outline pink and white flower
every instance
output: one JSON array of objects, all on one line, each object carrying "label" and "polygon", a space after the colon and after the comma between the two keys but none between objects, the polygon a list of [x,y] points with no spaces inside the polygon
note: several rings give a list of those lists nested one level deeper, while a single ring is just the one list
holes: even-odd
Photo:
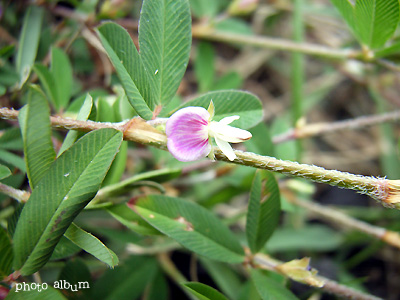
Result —
[{"label": "pink and white flower", "polygon": [[214,107],[212,101],[208,110],[202,107],[186,107],[179,110],[172,115],[168,120],[166,124],[166,134],[168,138],[167,146],[169,151],[177,160],[186,162],[200,159],[209,155],[212,151],[212,147],[210,138],[213,137],[217,145],[229,160],[233,161],[236,157],[235,153],[229,143],[238,143],[250,139],[252,136],[250,132],[227,125],[235,120],[239,119],[239,116],[232,116],[224,118],[218,122],[212,120],[214,113]]}]

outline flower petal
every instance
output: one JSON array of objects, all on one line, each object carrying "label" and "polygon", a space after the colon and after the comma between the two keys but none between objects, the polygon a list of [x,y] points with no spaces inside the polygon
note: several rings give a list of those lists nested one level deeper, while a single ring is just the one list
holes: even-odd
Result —
[{"label": "flower petal", "polygon": [[231,143],[237,143],[242,142],[251,138],[252,134],[249,132],[245,130],[230,126],[225,124],[221,124],[221,122],[212,122],[209,126],[209,135],[214,137],[218,137],[218,138]]},{"label": "flower petal", "polygon": [[166,124],[166,132],[168,139],[167,145],[168,149],[175,158],[181,161],[194,161],[207,156],[211,150],[211,146],[208,139],[208,124],[209,114],[206,109],[199,107],[186,107],[173,114],[168,120]]},{"label": "flower petal", "polygon": [[215,137],[216,144],[217,144],[220,149],[229,160],[232,161],[236,158],[236,156],[230,144],[227,142],[218,138],[219,137]]},{"label": "flower petal", "polygon": [[232,116],[226,117],[220,120],[219,123],[226,125],[227,125],[240,118],[240,116],[234,115],[236,116]]}]

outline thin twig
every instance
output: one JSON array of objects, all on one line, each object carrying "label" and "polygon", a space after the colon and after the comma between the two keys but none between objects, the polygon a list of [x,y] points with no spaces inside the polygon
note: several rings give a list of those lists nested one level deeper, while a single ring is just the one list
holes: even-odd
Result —
[{"label": "thin twig", "polygon": [[[382,300],[382,299],[353,289],[337,282],[324,277],[317,275],[313,275],[314,279],[324,284],[320,288],[324,291],[335,295],[345,299],[360,300]],[[263,254],[256,254],[253,259],[254,263],[259,267],[264,268],[282,273],[280,266],[284,264],[284,263],[280,261]],[[307,284],[303,281],[299,282]],[[287,276],[289,274],[282,274]]]},{"label": "thin twig", "polygon": [[30,195],[30,193],[25,191],[19,190],[7,185],[0,183],[0,193],[2,193],[18,201],[19,202],[24,203],[29,199]]},{"label": "thin twig", "polygon": [[[273,157],[263,156],[248,152],[235,150],[236,159],[231,162],[222,152],[217,146],[214,152],[216,160],[228,162],[260,169],[264,169],[289,175],[308,179],[316,182],[328,184],[343,188],[356,190],[357,192],[368,195],[376,200],[385,206],[393,208],[400,208],[400,181],[352,174],[335,170],[327,170],[323,168],[312,165],[300,164],[296,162],[279,160]],[[166,149],[167,138],[165,134],[157,130],[140,118],[133,119],[126,124],[120,123],[104,123],[89,121],[80,121],[59,117],[50,117],[51,125],[55,128],[73,129],[83,131],[89,131],[102,128],[112,128],[124,132],[124,139],[153,146],[162,149]],[[9,119],[17,119],[18,111],[6,108],[0,108],[0,118]]]},{"label": "thin twig", "polygon": [[306,209],[314,215],[322,218],[322,219],[331,221],[335,224],[345,226],[346,228],[353,229],[363,232],[371,236],[381,240],[387,243],[400,249],[400,234],[396,232],[358,220],[351,217],[333,208],[327,207],[313,202],[307,201],[302,200],[297,197],[293,197],[288,200],[292,203],[298,206],[302,207]]},{"label": "thin twig", "polygon": [[242,45],[249,45],[264,48],[288,51],[336,59],[356,59],[361,57],[362,53],[359,51],[344,49],[335,49],[320,45],[303,42],[301,43],[279,38],[274,38],[255,35],[249,35],[235,34],[224,32],[215,31],[212,27],[205,25],[198,25],[193,27],[192,30],[193,37],[198,38],[221,42],[241,44]]},{"label": "thin twig", "polygon": [[176,267],[172,261],[167,253],[162,253],[158,255],[158,260],[162,269],[178,286],[190,299],[194,300],[198,299],[197,298],[186,290],[182,285],[182,283],[188,282],[188,281],[184,276]]},{"label": "thin twig", "polygon": [[284,133],[273,137],[273,143],[280,143],[295,139],[307,138],[308,137],[320,135],[337,131],[341,130],[352,129],[357,129],[361,128],[375,125],[388,122],[392,122],[400,120],[400,111],[395,111],[377,115],[364,116],[348,120],[334,122],[328,123],[329,122],[311,124],[296,128],[293,128]]}]

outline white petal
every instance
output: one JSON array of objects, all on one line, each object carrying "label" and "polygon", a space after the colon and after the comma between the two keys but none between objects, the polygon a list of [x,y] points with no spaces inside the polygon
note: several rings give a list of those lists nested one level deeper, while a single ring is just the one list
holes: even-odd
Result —
[{"label": "white petal", "polygon": [[240,116],[235,116],[237,115],[233,116],[226,117],[220,120],[219,123],[226,125],[227,125],[240,118]]},{"label": "white petal", "polygon": [[249,139],[252,137],[251,133],[245,130],[233,127],[228,125],[222,124],[219,122],[211,122],[209,126],[209,135],[214,137],[218,137],[218,138],[231,143],[239,143]]},{"label": "white petal", "polygon": [[227,142],[218,138],[219,137],[215,137],[216,144],[217,144],[220,149],[229,160],[232,161],[236,158],[236,156],[230,144]]}]

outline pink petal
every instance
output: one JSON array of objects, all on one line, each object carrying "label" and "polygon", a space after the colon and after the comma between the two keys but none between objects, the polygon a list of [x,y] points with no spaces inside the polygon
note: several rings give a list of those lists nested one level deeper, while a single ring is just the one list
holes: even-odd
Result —
[{"label": "pink petal", "polygon": [[167,147],[171,154],[178,160],[187,162],[188,161],[195,161],[208,155],[211,150],[211,146],[208,139],[208,120],[210,116],[207,110],[201,107],[186,107],[173,114],[168,120],[166,124],[166,133],[168,138]]}]

